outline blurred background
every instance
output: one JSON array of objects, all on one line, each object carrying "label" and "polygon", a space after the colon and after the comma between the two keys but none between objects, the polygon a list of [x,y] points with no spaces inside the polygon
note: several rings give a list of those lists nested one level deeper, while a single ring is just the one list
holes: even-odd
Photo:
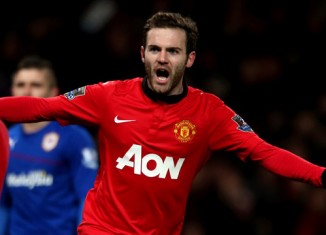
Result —
[{"label": "blurred background", "polygon": [[[144,72],[139,53],[143,25],[149,16],[159,10],[176,11],[191,17],[197,21],[200,33],[196,64],[186,73],[188,83],[219,96],[249,123],[256,133],[272,144],[285,148],[312,162],[326,166],[326,92],[324,86],[326,75],[325,65],[326,19],[326,0],[285,0],[222,0],[218,1],[198,0],[157,0],[153,1],[145,0],[133,1],[119,0],[81,0],[77,3],[72,1],[0,1],[0,96],[10,95],[10,77],[18,62],[26,54],[38,54],[52,61],[58,77],[61,94],[87,84],[143,76]],[[195,181],[189,198],[183,235],[217,235],[246,233],[253,235],[326,235],[326,191],[304,184],[282,179],[251,163],[245,164],[234,157],[214,153],[209,163],[200,173]]]}]

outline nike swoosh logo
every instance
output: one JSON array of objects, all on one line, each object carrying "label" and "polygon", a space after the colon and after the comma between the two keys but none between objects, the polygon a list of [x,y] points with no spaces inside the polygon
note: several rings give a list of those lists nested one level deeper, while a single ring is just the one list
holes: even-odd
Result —
[{"label": "nike swoosh logo", "polygon": [[119,119],[118,116],[119,115],[115,116],[114,121],[116,123],[123,123],[137,121],[135,120],[127,120]]}]

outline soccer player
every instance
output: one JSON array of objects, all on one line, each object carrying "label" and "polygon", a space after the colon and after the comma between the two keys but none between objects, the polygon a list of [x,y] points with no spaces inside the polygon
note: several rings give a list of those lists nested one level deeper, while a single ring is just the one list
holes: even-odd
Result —
[{"label": "soccer player", "polygon": [[324,167],[313,164],[290,152],[272,145],[260,138],[245,121],[218,97],[187,85],[184,75],[185,70],[193,65],[196,57],[196,45],[198,38],[198,29],[194,21],[177,13],[165,12],[157,12],[146,21],[143,33],[143,43],[140,49],[141,58],[145,68],[146,76],[120,81],[112,81],[84,86],[58,96],[49,98],[15,97],[5,97],[0,99],[0,110],[10,110],[6,112],[0,112],[0,118],[12,122],[33,122],[43,120],[57,120],[63,125],[81,123],[98,127],[99,151],[101,164],[94,188],[89,191],[86,199],[82,222],[78,228],[79,235],[107,235],[111,234],[136,235],[179,235],[182,231],[188,195],[194,178],[211,156],[212,151],[226,151],[235,155],[241,160],[257,162],[269,171],[286,178],[308,183],[316,187],[326,186]]},{"label": "soccer player", "polygon": [[2,194],[2,189],[5,178],[6,171],[7,171],[9,155],[9,142],[8,131],[6,125],[2,122],[4,121],[0,120],[0,198]]},{"label": "soccer player", "polygon": [[[5,229],[12,235],[50,234],[57,235],[61,234],[70,235],[77,234],[77,227],[80,222],[85,198],[89,189],[93,187],[98,168],[98,159],[95,139],[86,128],[75,125],[63,127],[57,121],[49,122],[44,122],[16,124],[9,127],[10,145],[10,157],[1,204],[2,217],[0,217],[3,233]],[[35,56],[28,56],[21,61],[12,77],[12,95],[22,97],[52,97],[58,95],[58,89],[55,74],[51,64],[48,60]],[[19,113],[25,110],[15,110]]]}]

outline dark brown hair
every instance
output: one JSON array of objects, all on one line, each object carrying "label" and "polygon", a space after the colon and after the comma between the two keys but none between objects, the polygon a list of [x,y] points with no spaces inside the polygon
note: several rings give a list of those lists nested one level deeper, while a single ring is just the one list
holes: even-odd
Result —
[{"label": "dark brown hair", "polygon": [[55,73],[51,62],[48,60],[37,55],[27,55],[18,63],[15,73],[13,74],[13,78],[14,78],[17,72],[23,69],[35,69],[47,71],[47,77],[49,84],[50,87],[57,87],[57,81]]},{"label": "dark brown hair", "polygon": [[143,31],[143,45],[146,46],[147,40],[147,32],[154,28],[178,28],[183,29],[186,33],[186,41],[187,45],[186,46],[188,55],[191,51],[196,51],[197,43],[199,35],[199,34],[196,22],[194,22],[191,18],[182,16],[180,13],[167,12],[163,12],[161,11],[156,13],[147,20],[144,26]]}]

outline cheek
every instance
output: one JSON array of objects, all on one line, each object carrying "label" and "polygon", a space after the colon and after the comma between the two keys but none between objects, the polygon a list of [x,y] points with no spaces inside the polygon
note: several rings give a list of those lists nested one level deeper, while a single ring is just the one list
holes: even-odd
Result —
[{"label": "cheek", "polygon": [[26,89],[15,88],[11,90],[11,91],[12,96],[22,96],[29,95],[26,93],[28,93]]},{"label": "cheek", "polygon": [[145,59],[144,64],[144,66],[147,73],[150,73],[151,69],[151,67],[150,63],[148,63]]},{"label": "cheek", "polygon": [[147,56],[146,59],[145,57],[143,62],[146,68],[147,66],[148,68],[153,67],[151,65],[153,64],[151,62],[148,58]]},{"label": "cheek", "polygon": [[32,89],[31,94],[31,96],[36,97],[47,97],[49,96],[48,92],[41,89]]}]

